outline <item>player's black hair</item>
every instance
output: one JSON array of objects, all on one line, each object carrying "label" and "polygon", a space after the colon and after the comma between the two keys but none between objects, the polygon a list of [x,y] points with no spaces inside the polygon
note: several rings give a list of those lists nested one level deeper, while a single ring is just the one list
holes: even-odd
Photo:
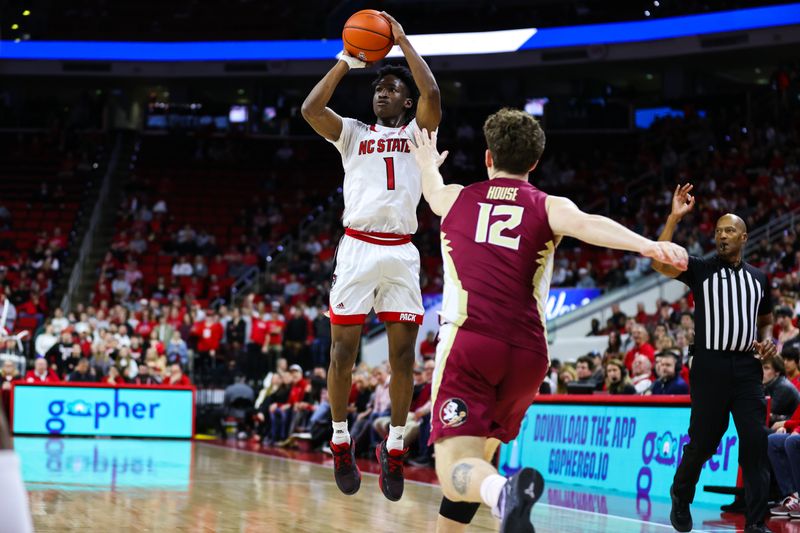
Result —
[{"label": "player's black hair", "polygon": [[408,89],[409,93],[409,97],[413,102],[412,108],[408,110],[407,114],[409,118],[408,122],[415,116],[416,108],[419,97],[419,92],[411,72],[407,67],[396,64],[384,65],[379,69],[376,76],[371,85],[373,91],[385,76],[391,75],[401,80]]}]

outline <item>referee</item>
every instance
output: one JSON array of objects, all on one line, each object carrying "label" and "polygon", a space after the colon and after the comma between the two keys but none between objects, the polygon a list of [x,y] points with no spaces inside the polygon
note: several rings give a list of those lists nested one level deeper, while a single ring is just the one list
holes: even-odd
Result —
[{"label": "referee", "polygon": [[[746,227],[742,219],[732,214],[726,214],[717,221],[715,232],[716,256],[708,260],[690,255],[687,271],[681,272],[668,265],[653,261],[652,268],[668,277],[675,278],[689,286],[695,298],[695,322],[694,355],[691,368],[691,416],[689,430],[690,441],[684,448],[682,460],[676,472],[670,492],[672,501],[671,522],[676,531],[688,532],[692,530],[692,518],[689,509],[703,465],[714,454],[729,423],[729,413],[732,413],[740,441],[739,459],[743,474],[746,506],[746,533],[770,533],[764,522],[768,510],[769,472],[767,455],[766,404],[762,386],[762,360],[777,354],[771,339],[772,304],[765,274],[742,260],[743,249],[747,239]],[[659,240],[670,241],[678,223],[694,207],[695,199],[690,193],[694,186],[687,184],[676,188],[672,203],[672,210]]]}]

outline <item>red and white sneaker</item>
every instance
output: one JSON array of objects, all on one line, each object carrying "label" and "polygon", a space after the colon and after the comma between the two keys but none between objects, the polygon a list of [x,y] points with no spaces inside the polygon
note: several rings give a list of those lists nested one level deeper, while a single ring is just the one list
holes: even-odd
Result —
[{"label": "red and white sneaker", "polygon": [[348,495],[353,495],[359,490],[361,481],[361,475],[355,461],[355,450],[351,439],[350,443],[334,444],[331,440],[330,447],[334,461],[334,474],[336,483],[341,492]]}]

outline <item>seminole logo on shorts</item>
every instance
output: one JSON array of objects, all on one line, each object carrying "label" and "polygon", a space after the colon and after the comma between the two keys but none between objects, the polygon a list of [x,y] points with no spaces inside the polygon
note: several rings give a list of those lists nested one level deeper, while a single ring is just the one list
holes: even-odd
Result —
[{"label": "seminole logo on shorts", "polygon": [[442,405],[439,412],[439,417],[441,422],[445,428],[454,428],[463,424],[467,418],[467,407],[464,401],[458,398],[452,398],[445,401]]}]

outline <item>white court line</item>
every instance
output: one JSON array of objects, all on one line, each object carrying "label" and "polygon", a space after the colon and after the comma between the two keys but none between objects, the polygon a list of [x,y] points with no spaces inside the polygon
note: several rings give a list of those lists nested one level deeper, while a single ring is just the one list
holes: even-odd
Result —
[{"label": "white court line", "polygon": [[[559,509],[576,513],[585,514],[617,519],[622,521],[659,527],[674,531],[673,527],[670,525],[658,523],[612,514],[604,514],[545,503],[537,503],[537,507],[545,506],[550,508]],[[234,451],[264,457],[308,465],[327,469],[331,468],[325,465],[303,460],[277,456],[250,450],[229,447],[202,441],[193,441],[196,443],[219,449]],[[695,528],[691,532],[700,533],[733,533],[737,529],[727,529],[701,530]],[[434,487],[439,485],[407,479],[404,482],[420,485],[424,485]],[[369,472],[362,472],[364,474],[377,477],[379,475]]]}]

